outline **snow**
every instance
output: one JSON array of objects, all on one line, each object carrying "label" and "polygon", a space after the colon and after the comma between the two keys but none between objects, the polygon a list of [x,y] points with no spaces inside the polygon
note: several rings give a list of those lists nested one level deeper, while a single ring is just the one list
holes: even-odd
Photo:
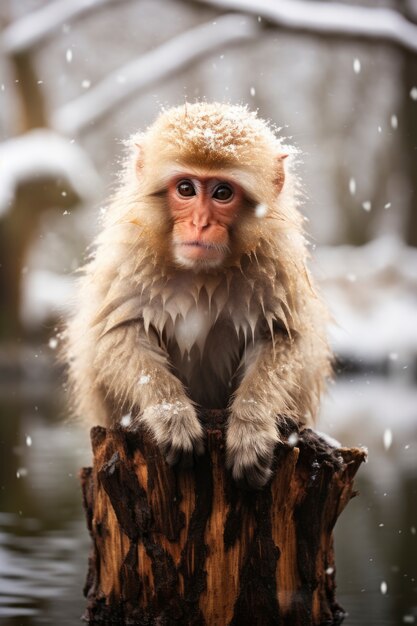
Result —
[{"label": "snow", "polygon": [[396,115],[392,115],[390,119],[391,126],[394,130],[398,128],[398,119]]},{"label": "snow", "polygon": [[[329,434],[342,441],[346,445],[360,445],[364,443],[380,450],[385,450],[384,441],[384,434],[387,429],[391,430],[393,434],[390,451],[402,443],[411,442],[413,449],[407,449],[410,454],[410,463],[415,457],[417,399],[417,387],[408,385],[405,381],[380,376],[370,377],[361,376],[352,378],[344,377],[337,379],[335,383],[330,386],[327,394],[324,398],[320,414],[318,429]],[[406,460],[405,452],[403,456],[404,464]],[[350,432],[350,439],[345,435]]]},{"label": "snow", "polygon": [[341,442],[322,431],[320,431],[315,429],[316,434],[320,437],[330,446],[337,449],[342,447],[342,446]]},{"label": "snow", "polygon": [[55,350],[57,348],[58,344],[58,339],[55,337],[53,337],[49,339],[48,345],[51,350]]},{"label": "snow", "polygon": [[387,450],[391,447],[393,438],[392,430],[390,428],[386,428],[384,432],[383,437],[383,442],[385,450]]},{"label": "snow", "polygon": [[49,130],[43,129],[36,129],[24,135],[9,140],[0,144],[0,216],[9,210],[12,204],[18,186],[27,181],[42,178],[63,178],[69,183],[80,198],[91,198],[95,196],[100,183],[98,175],[92,163],[83,151],[75,144]]},{"label": "snow", "polygon": [[211,21],[191,29],[175,37],[110,74],[94,87],[75,100],[65,105],[53,115],[53,127],[67,134],[77,133],[118,106],[125,100],[134,94],[146,89],[151,85],[178,72],[185,67],[212,52],[216,52],[220,47],[244,40],[253,38],[260,33],[258,22],[244,15],[233,14],[220,17],[216,20],[215,24]]},{"label": "snow", "polygon": [[351,246],[325,247],[317,249],[313,265],[317,274],[320,268],[319,282],[326,301],[329,305],[335,323],[331,330],[332,345],[338,354],[367,363],[391,359],[390,355],[396,354],[401,362],[395,367],[404,367],[417,351],[417,250],[406,247],[397,237],[385,236],[360,247]]},{"label": "snow", "polygon": [[255,209],[255,213],[256,217],[260,218],[264,217],[267,213],[267,206],[264,204],[258,204]]},{"label": "snow", "polygon": [[127,427],[130,426],[132,418],[130,413],[125,415],[120,419],[120,423],[123,427]]},{"label": "snow", "polygon": [[23,275],[21,314],[22,321],[26,328],[30,329],[39,327],[49,318],[53,315],[55,317],[63,311],[69,304],[74,293],[74,284],[71,278],[53,273],[45,270],[32,270]]},{"label": "snow", "polygon": [[412,51],[417,51],[417,26],[410,22],[400,13],[392,9],[379,7],[352,6],[336,2],[329,3],[321,1],[305,0],[281,0],[277,2],[273,0],[195,0],[202,4],[216,7],[225,10],[233,10],[247,12],[263,18],[272,23],[286,28],[328,34],[335,34],[348,37],[362,37],[366,39],[386,40],[402,46]]},{"label": "snow", "polygon": [[288,445],[292,446],[290,447],[294,447],[297,445],[299,438],[298,433],[294,432],[290,434],[287,441],[288,441]]},{"label": "snow", "polygon": [[99,7],[116,1],[114,0],[70,0],[55,0],[37,10],[31,12],[14,22],[4,30],[0,40],[1,46],[6,53],[13,54],[19,53],[27,50],[42,42],[46,38],[57,33],[57,29],[68,20],[73,20],[80,17],[89,12],[96,11]]}]

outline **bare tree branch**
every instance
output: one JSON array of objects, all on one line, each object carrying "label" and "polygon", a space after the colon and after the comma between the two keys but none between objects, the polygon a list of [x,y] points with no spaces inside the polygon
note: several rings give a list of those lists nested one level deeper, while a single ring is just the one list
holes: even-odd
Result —
[{"label": "bare tree branch", "polygon": [[3,49],[6,54],[15,54],[23,52],[35,46],[51,35],[55,34],[57,29],[66,22],[80,17],[101,7],[115,2],[115,0],[70,0],[58,0],[28,14],[14,22],[4,30],[0,42]]},{"label": "bare tree branch", "polygon": [[208,5],[223,10],[234,10],[260,16],[270,23],[294,30],[312,32],[328,35],[333,35],[362,38],[366,40],[385,40],[417,53],[417,27],[398,12],[388,8],[375,8],[360,6],[351,6],[335,2],[319,2],[312,0],[239,0],[194,0],[193,3]]},{"label": "bare tree branch", "polygon": [[122,102],[140,91],[182,69],[222,46],[256,37],[260,33],[258,21],[245,15],[232,14],[223,16],[199,26],[177,36],[111,74],[87,93],[59,109],[52,117],[53,127],[60,131],[72,135],[77,133],[110,112]]},{"label": "bare tree branch", "polygon": [[0,193],[0,218],[4,216],[11,208],[16,200],[17,189],[25,184],[29,185],[34,181],[53,179],[67,181],[71,188],[81,199],[90,199],[94,197],[101,184],[100,178],[87,154],[80,147],[50,130],[38,128],[19,136],[0,143],[1,180]]}]

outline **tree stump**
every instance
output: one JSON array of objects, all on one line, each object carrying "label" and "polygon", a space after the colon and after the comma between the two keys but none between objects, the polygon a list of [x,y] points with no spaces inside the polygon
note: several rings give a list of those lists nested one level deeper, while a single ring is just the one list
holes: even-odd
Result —
[{"label": "tree stump", "polygon": [[257,491],[239,488],[225,468],[224,447],[224,411],[208,411],[202,416],[207,432],[207,449],[191,469],[170,468],[146,432],[133,433],[121,428],[109,429],[94,427],[91,432],[94,460],[93,467],[82,469],[81,479],[88,526],[93,542],[85,588],[88,604],[84,618],[92,624],[110,624],[146,626],[273,626],[310,626],[340,624],[345,614],[335,600],[335,569],[332,531],[338,516],[353,495],[353,477],[366,455],[363,449],[334,448],[316,433],[307,428],[298,434],[295,425],[289,425],[290,440],[294,445],[280,445],[276,452],[274,477],[264,489]]}]

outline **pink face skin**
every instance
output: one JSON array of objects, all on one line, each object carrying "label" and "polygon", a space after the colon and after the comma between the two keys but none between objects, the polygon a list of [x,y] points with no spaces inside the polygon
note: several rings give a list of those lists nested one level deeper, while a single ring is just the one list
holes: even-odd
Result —
[{"label": "pink face skin", "polygon": [[237,218],[241,207],[244,195],[242,188],[234,182],[221,178],[182,174],[172,178],[168,185],[168,205],[174,222],[173,235],[174,255],[178,263],[187,267],[197,267],[202,265],[206,267],[215,267],[220,265],[229,251],[229,229]]}]

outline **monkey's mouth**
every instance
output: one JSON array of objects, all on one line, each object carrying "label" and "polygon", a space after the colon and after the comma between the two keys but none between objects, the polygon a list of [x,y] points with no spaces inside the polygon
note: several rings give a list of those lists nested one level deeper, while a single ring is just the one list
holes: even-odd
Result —
[{"label": "monkey's mouth", "polygon": [[227,251],[227,246],[217,243],[198,240],[189,240],[187,241],[178,241],[174,242],[174,253],[176,261],[181,265],[194,268],[202,264],[207,267],[217,267],[222,261]]},{"label": "monkey's mouth", "polygon": [[203,248],[201,249],[210,250],[216,250],[219,248],[215,244],[202,241],[198,240],[192,240],[194,241],[178,242],[176,244],[177,246],[194,247]]}]

